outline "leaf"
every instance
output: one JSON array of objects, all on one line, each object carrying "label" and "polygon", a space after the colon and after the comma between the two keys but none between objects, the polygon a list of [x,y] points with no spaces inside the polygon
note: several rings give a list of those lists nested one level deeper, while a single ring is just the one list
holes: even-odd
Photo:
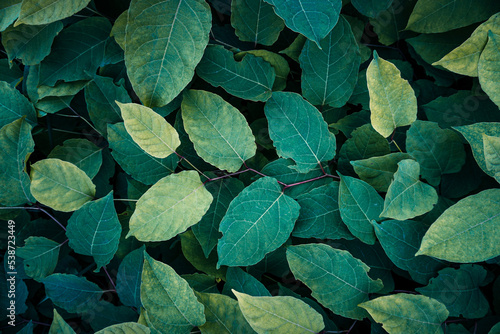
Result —
[{"label": "leaf", "polygon": [[17,19],[20,13],[21,9],[22,0],[4,0],[0,5],[0,32],[2,32],[13,22]]},{"label": "leaf", "polygon": [[146,319],[149,325],[161,332],[174,333],[184,333],[188,332],[195,326],[202,326],[206,321],[204,314],[204,306],[198,302],[193,291],[185,280],[179,276],[171,267],[150,257],[145,251],[144,253],[144,265],[142,274],[141,295],[141,300],[147,313]]},{"label": "leaf", "polygon": [[90,0],[23,0],[19,17],[13,26],[17,26],[22,23],[30,25],[41,25],[51,23],[65,18],[71,16],[84,8],[89,4]]},{"label": "leaf", "polygon": [[370,98],[371,122],[375,130],[385,137],[390,136],[397,127],[413,124],[417,117],[417,101],[413,90],[407,80],[401,78],[401,74],[395,65],[379,57],[376,51],[374,51],[374,57],[369,66],[367,72],[367,82]]},{"label": "leaf", "polygon": [[339,0],[314,0],[310,1],[298,0],[264,0],[274,7],[275,13],[284,20],[288,28],[303,35],[317,44],[332,30],[339,20],[339,14],[343,3]]},{"label": "leaf", "polygon": [[408,36],[407,32],[404,30],[407,24],[409,18],[418,0],[407,0],[403,2],[399,1],[393,1],[390,7],[386,10],[379,13],[379,15],[375,18],[370,19],[370,23],[373,27],[374,32],[378,35],[379,42],[387,46],[392,44]]},{"label": "leaf", "polygon": [[310,243],[296,246],[287,247],[287,259],[293,275],[311,289],[313,297],[336,314],[353,319],[362,319],[367,316],[366,312],[356,305],[368,300],[368,294],[379,291],[383,286],[380,280],[371,280],[368,275],[369,267],[346,251],[333,248],[327,245]]},{"label": "leaf", "polygon": [[116,324],[105,328],[95,333],[98,334],[150,334],[151,330],[147,327],[141,324],[132,322],[123,322],[125,323]]},{"label": "leaf", "polygon": [[59,250],[60,244],[44,237],[30,237],[25,240],[25,244],[24,247],[17,248],[17,253],[15,254],[25,260],[23,262],[26,274],[37,281],[40,281],[44,278],[52,274],[58,262]]},{"label": "leaf", "polygon": [[123,104],[117,101],[114,102],[119,106],[123,118],[125,127],[132,138],[145,152],[157,158],[165,158],[174,153],[180,143],[179,137],[176,130],[161,116],[148,107],[133,103]]},{"label": "leaf", "polygon": [[346,104],[353,92],[356,83],[361,58],[360,57],[359,48],[353,35],[349,24],[345,18],[340,17],[339,21],[328,35],[317,45],[311,40],[306,41],[301,53],[299,60],[302,71],[301,83],[303,96],[313,105],[329,105],[336,108],[341,107]]},{"label": "leaf", "polygon": [[145,2],[138,0],[133,0],[128,11],[128,21],[126,26],[125,47],[125,62],[128,76],[135,91],[145,106],[152,107],[164,106],[174,99],[188,84],[192,80],[195,68],[201,59],[208,42],[209,33],[211,26],[211,15],[209,5],[203,0],[176,0],[172,1],[158,0]]},{"label": "leaf", "polygon": [[273,85],[276,76],[275,72],[271,65],[263,59],[250,54],[245,55],[241,61],[236,61],[232,52],[219,45],[209,45],[206,49],[203,57],[196,69],[196,73],[203,79],[215,87],[221,87],[230,94],[241,98],[253,101],[267,101],[271,95]]},{"label": "leaf", "polygon": [[352,0],[353,6],[362,14],[369,17],[373,18],[377,17],[379,13],[386,10],[390,7],[394,0],[384,0],[380,1],[374,0]]},{"label": "leaf", "polygon": [[285,49],[279,52],[286,55],[292,59],[297,62],[299,62],[299,57],[304,45],[307,40],[308,39],[304,36],[298,33],[298,35],[290,45]]},{"label": "leaf", "polygon": [[93,198],[95,194],[95,186],[87,175],[80,169],[71,163],[56,159],[44,159],[36,163],[31,166],[31,192],[37,201],[54,209],[59,211],[70,212],[78,209]]},{"label": "leaf", "polygon": [[299,94],[288,92],[275,92],[265,105],[264,111],[269,123],[269,135],[277,149],[278,155],[284,158],[291,158],[298,164],[292,167],[302,173],[306,173],[311,170],[318,164],[323,161],[331,160],[335,155],[336,143],[335,136],[329,132],[326,124],[318,110],[302,98]]},{"label": "leaf", "polygon": [[479,288],[486,278],[487,272],[484,268],[478,265],[461,265],[459,269],[447,268],[441,270],[436,278],[432,278],[427,286],[415,289],[419,292],[424,295],[437,300],[444,304],[449,312],[451,317],[458,317],[462,316],[468,319],[479,318],[483,318],[487,313],[489,309],[489,304],[485,297]]},{"label": "leaf", "polygon": [[286,59],[276,53],[266,50],[260,49],[258,50],[243,51],[235,54],[235,59],[239,61],[239,60],[243,59],[246,54],[251,54],[255,56],[260,57],[270,64],[273,68],[276,74],[274,82],[272,89],[274,91],[280,91],[286,88],[288,76],[290,71],[289,65]]},{"label": "leaf", "polygon": [[490,136],[483,134],[484,151],[486,167],[490,172],[494,174],[495,179],[500,183],[500,137],[496,137]]},{"label": "leaf", "polygon": [[49,330],[49,334],[76,334],[76,333],[65,321],[59,314],[55,308],[53,311],[54,317]]},{"label": "leaf", "polygon": [[185,93],[181,108],[184,127],[194,145],[197,154],[207,162],[221,169],[230,172],[236,172],[247,160],[255,155],[256,149],[255,139],[247,122],[242,114],[219,96],[210,92],[195,90],[190,90]]},{"label": "leaf", "polygon": [[217,260],[217,256],[216,252],[211,253],[207,258],[204,254],[200,244],[194,235],[191,230],[187,230],[187,231],[179,235],[181,243],[182,252],[185,258],[191,265],[198,270],[218,279],[225,279],[226,273],[226,267],[216,269]]},{"label": "leaf", "polygon": [[47,158],[58,159],[72,163],[83,171],[92,179],[97,175],[102,164],[102,148],[97,147],[95,144],[85,139],[76,138],[66,140],[63,145],[59,145],[54,148]]},{"label": "leaf", "polygon": [[369,185],[361,180],[346,176],[341,176],[339,191],[339,206],[342,219],[351,233],[365,243],[370,244],[374,244],[376,239],[374,231],[370,221],[378,219],[383,209],[383,198]]},{"label": "leaf", "polygon": [[488,41],[480,57],[478,65],[478,70],[479,82],[481,83],[481,87],[488,95],[493,102],[500,108],[500,98],[497,93],[500,89],[500,75],[498,74],[500,67],[500,35],[494,33],[490,31],[488,33]]},{"label": "leaf", "polygon": [[82,277],[78,277],[74,275],[55,273],[43,279],[42,282],[44,284],[47,297],[51,299],[54,305],[58,306],[71,313],[81,312],[87,309],[90,309],[97,304],[103,292],[97,285]]},{"label": "leaf", "polygon": [[222,293],[226,295],[231,297],[236,298],[232,291],[233,289],[240,292],[253,296],[271,296],[271,295],[264,285],[264,284],[251,275],[241,269],[237,267],[228,267],[226,275],[226,281],[224,285]]},{"label": "leaf", "polygon": [[465,263],[481,262],[500,255],[500,246],[496,233],[500,224],[500,189],[488,189],[477,194],[468,196],[446,210],[431,226],[423,238],[418,255],[424,254],[452,262]]},{"label": "leaf", "polygon": [[8,83],[12,88],[15,88],[16,86],[20,81],[23,76],[23,72],[20,69],[18,65],[9,62],[8,59],[4,58],[0,60],[0,81],[4,81]]},{"label": "leaf", "polygon": [[147,191],[139,200],[136,204],[136,209],[130,220],[129,225],[130,230],[126,237],[134,236],[141,241],[161,241],[168,240],[183,232],[189,227],[199,222],[208,209],[213,199],[212,195],[206,190],[196,171],[183,171],[179,173],[170,175],[160,180]]},{"label": "leaf", "polygon": [[421,169],[421,175],[432,185],[438,185],[441,179],[441,175],[459,172],[465,162],[465,151],[460,137],[453,131],[449,129],[441,130],[436,123],[432,122],[418,120],[413,123],[407,133],[406,149],[409,154],[413,156],[420,165]]},{"label": "leaf", "polygon": [[116,278],[116,290],[121,302],[125,305],[140,309],[142,305],[140,297],[141,275],[143,269],[144,257],[144,246],[131,252],[125,256],[119,266]]},{"label": "leaf", "polygon": [[219,290],[217,286],[216,278],[203,274],[196,273],[194,274],[187,274],[180,276],[185,279],[193,290],[197,292],[208,293],[215,293],[220,294]]},{"label": "leaf", "polygon": [[236,0],[231,3],[231,24],[234,28],[236,34],[241,41],[250,42],[270,46],[275,43],[284,27],[284,23],[282,19],[275,14],[272,6],[262,0]]},{"label": "leaf", "polygon": [[293,199],[284,194],[276,180],[269,177],[265,177],[256,181],[242,191],[230,204],[226,214],[220,224],[219,229],[223,235],[216,248],[219,255],[218,268],[222,265],[235,266],[247,266],[255,264],[262,260],[266,254],[273,251],[282,245],[289,237],[293,229],[294,224],[299,215],[300,207]]},{"label": "leaf", "polygon": [[390,334],[406,333],[410,332],[426,334],[433,334],[438,332],[442,323],[447,319],[449,313],[444,305],[434,299],[424,296],[400,293],[398,294],[380,297],[364,303],[359,306],[365,308],[376,321],[383,324],[383,328]]},{"label": "leaf", "polygon": [[32,124],[36,123],[37,119],[35,110],[30,102],[18,91],[5,82],[0,82],[0,127],[13,122],[26,115],[26,121]]},{"label": "leaf", "polygon": [[419,180],[420,166],[416,161],[408,159],[398,162],[398,169],[394,175],[394,179],[389,188],[384,203],[384,209],[380,216],[399,220],[411,219],[415,217],[431,211],[438,200],[438,196],[436,190],[431,186],[424,183]]}]

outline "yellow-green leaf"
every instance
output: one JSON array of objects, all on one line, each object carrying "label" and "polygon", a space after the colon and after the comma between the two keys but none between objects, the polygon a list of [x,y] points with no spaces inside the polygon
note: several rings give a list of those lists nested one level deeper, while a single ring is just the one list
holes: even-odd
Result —
[{"label": "yellow-green leaf", "polygon": [[483,135],[484,152],[485,158],[486,168],[492,173],[494,178],[500,183],[500,137],[495,137],[484,134]]},{"label": "yellow-green leaf", "polygon": [[20,16],[13,26],[17,26],[22,23],[30,25],[41,25],[51,23],[68,17],[76,13],[86,7],[91,0],[23,0],[22,2]]},{"label": "yellow-green leaf", "polygon": [[49,334],[76,334],[76,333],[66,322],[59,314],[56,309],[53,310],[54,316],[54,317],[51,325],[49,330]]},{"label": "yellow-green leaf", "polygon": [[121,323],[110,326],[103,329],[95,333],[98,334],[150,334],[151,330],[147,327],[141,324],[132,322],[124,322],[126,323]]},{"label": "yellow-green leaf", "polygon": [[480,57],[478,65],[478,70],[479,82],[481,83],[481,87],[488,95],[493,102],[500,108],[500,35],[489,31],[488,34],[488,41]]}]

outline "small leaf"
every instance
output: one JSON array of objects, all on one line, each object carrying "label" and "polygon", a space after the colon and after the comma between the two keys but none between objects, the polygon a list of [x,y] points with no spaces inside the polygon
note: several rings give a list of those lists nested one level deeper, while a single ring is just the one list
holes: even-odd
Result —
[{"label": "small leaf", "polygon": [[119,266],[116,281],[116,290],[121,302],[125,305],[140,309],[142,306],[140,298],[141,276],[144,260],[144,246],[131,252],[125,256]]},{"label": "small leaf", "polygon": [[224,285],[222,293],[226,295],[231,297],[236,298],[232,291],[233,289],[240,292],[253,296],[271,296],[271,295],[263,283],[262,283],[254,277],[241,269],[237,267],[228,267],[226,275],[226,281]]},{"label": "small leaf", "polygon": [[76,334],[76,333],[66,322],[59,314],[55,308],[53,311],[54,317],[49,330],[49,334]]},{"label": "small leaf", "polygon": [[49,155],[48,158],[58,159],[72,163],[83,171],[92,179],[97,175],[102,164],[102,149],[98,147],[93,143],[88,140],[79,138],[65,140],[63,145],[59,145],[54,148]]},{"label": "small leaf", "polygon": [[17,253],[16,255],[23,259],[24,268],[27,275],[35,280],[40,281],[44,278],[52,274],[58,262],[60,244],[44,237],[30,237],[25,240],[25,246],[17,249]]},{"label": "small leaf", "polygon": [[483,139],[486,168],[492,173],[493,173],[496,180],[500,183],[500,137],[496,137],[490,136],[483,134]]},{"label": "small leaf", "polygon": [[133,322],[124,322],[107,327],[95,333],[98,334],[150,334],[151,330],[147,327],[141,324]]},{"label": "small leaf", "polygon": [[22,23],[30,25],[39,25],[51,23],[65,18],[71,16],[84,8],[89,4],[90,0],[23,0],[19,17],[14,25],[16,26]]},{"label": "small leaf", "polygon": [[478,70],[479,82],[481,83],[481,87],[488,95],[493,102],[500,108],[500,98],[497,93],[500,89],[500,75],[498,74],[500,70],[500,35],[494,33],[490,31],[488,33],[488,41],[480,57],[478,65]]}]

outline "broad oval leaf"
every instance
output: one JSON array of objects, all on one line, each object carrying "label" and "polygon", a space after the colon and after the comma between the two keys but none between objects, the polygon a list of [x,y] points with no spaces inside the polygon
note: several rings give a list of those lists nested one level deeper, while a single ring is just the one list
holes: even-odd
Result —
[{"label": "broad oval leaf", "polygon": [[150,328],[138,323],[132,322],[124,322],[107,327],[95,333],[98,334],[150,334],[151,332]]},{"label": "broad oval leaf", "polygon": [[[168,104],[180,93],[193,78],[195,68],[201,59],[208,42],[211,25],[211,14],[209,5],[203,0],[175,0],[171,1],[159,0],[149,1],[133,0],[128,11],[128,21],[126,26],[125,47],[125,62],[128,76],[136,93],[144,104],[149,107],[159,107]],[[165,15],[157,15],[161,12]]]},{"label": "broad oval leaf", "polygon": [[488,95],[493,102],[500,108],[500,98],[498,93],[500,90],[500,77],[499,73],[500,69],[500,35],[494,33],[490,31],[488,33],[488,41],[480,57],[478,65],[478,70],[479,82],[481,83],[481,87]]},{"label": "broad oval leaf", "polygon": [[142,306],[140,296],[141,276],[144,260],[144,246],[131,252],[125,256],[119,266],[116,278],[116,290],[121,302],[125,305],[135,307],[139,310]]},{"label": "broad oval leaf", "polygon": [[171,239],[191,226],[199,222],[208,209],[213,199],[212,195],[205,188],[197,172],[193,171],[184,171],[177,174],[170,175],[162,179],[155,184],[142,196],[136,204],[136,209],[130,220],[129,225],[130,230],[126,237],[134,236],[141,241],[162,241]]},{"label": "broad oval leaf", "polygon": [[49,334],[76,334],[76,333],[66,322],[59,314],[55,308],[53,311],[54,316],[49,330]]},{"label": "broad oval leaf", "polygon": [[267,289],[259,280],[248,273],[244,271],[238,267],[228,267],[226,275],[226,281],[224,285],[222,293],[226,295],[235,298],[237,297],[233,293],[233,289],[239,292],[247,294],[251,296],[271,296],[270,292]]},{"label": "broad oval leaf", "polygon": [[18,91],[12,87],[6,82],[0,80],[0,128],[26,115],[26,121],[32,124],[35,124],[37,120],[36,112],[32,104]]},{"label": "broad oval leaf", "polygon": [[23,0],[19,17],[14,26],[17,26],[22,23],[30,25],[41,25],[51,23],[63,19],[72,15],[83,9],[89,4],[90,0]]},{"label": "broad oval leaf", "polygon": [[96,145],[88,140],[79,138],[65,140],[63,145],[59,145],[54,148],[49,155],[48,158],[58,159],[69,162],[73,164],[82,170],[92,179],[97,175],[102,164],[102,148],[97,147]]},{"label": "broad oval leaf", "polygon": [[52,274],[58,262],[60,244],[44,237],[30,237],[25,240],[25,245],[17,249],[16,255],[23,259],[24,259],[23,263],[26,274],[37,281],[39,281]]},{"label": "broad oval leaf", "polygon": [[223,235],[216,248],[219,255],[218,268],[222,265],[235,266],[247,266],[255,264],[262,260],[266,254],[273,251],[282,245],[289,237],[293,229],[295,221],[298,217],[300,208],[298,203],[283,193],[279,184],[274,178],[265,177],[256,181],[242,191],[230,204],[226,214],[220,224],[219,229]]},{"label": "broad oval leaf", "polygon": [[35,199],[41,203],[59,211],[71,212],[78,209],[87,202],[93,199],[95,192],[95,186],[87,175],[80,169],[71,163],[57,159],[44,159],[36,163],[31,166],[31,191]]},{"label": "broad oval leaf", "polygon": [[181,108],[184,127],[194,145],[197,154],[207,162],[221,169],[230,172],[234,172],[240,169],[246,160],[254,156],[257,148],[253,134],[244,116],[235,108],[225,101],[217,94],[199,90],[189,90],[184,95]]}]

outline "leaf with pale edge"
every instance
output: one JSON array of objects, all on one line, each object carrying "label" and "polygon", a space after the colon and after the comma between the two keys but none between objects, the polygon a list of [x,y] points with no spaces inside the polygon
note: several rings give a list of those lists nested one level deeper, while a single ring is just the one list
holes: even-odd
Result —
[{"label": "leaf with pale edge", "polygon": [[90,0],[23,0],[18,20],[13,24],[16,26],[22,23],[30,25],[39,25],[46,24],[60,20],[73,15],[83,9],[89,4]]},{"label": "leaf with pale edge", "polygon": [[49,330],[49,334],[76,334],[76,333],[66,322],[59,314],[55,308],[53,311],[54,316]]},{"label": "leaf with pale edge", "polygon": [[35,280],[39,281],[52,274],[58,262],[60,244],[44,237],[30,237],[25,240],[25,245],[17,249],[16,255],[23,259],[24,268],[27,275]]},{"label": "leaf with pale edge", "polygon": [[488,34],[488,41],[480,57],[478,65],[478,74],[481,87],[488,95],[493,102],[500,108],[500,94],[499,96],[500,87],[500,35],[489,31]]}]

